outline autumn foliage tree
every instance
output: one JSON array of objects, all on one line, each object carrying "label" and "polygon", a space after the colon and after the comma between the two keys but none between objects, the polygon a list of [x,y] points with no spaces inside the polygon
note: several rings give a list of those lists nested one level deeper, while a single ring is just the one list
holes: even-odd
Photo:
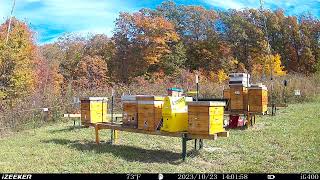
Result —
[{"label": "autumn foliage tree", "polygon": [[99,56],[92,56],[94,57],[88,56],[86,56],[81,59],[79,63],[75,69],[75,79],[73,79],[73,84],[75,89],[87,89],[91,90],[95,89],[102,88],[108,85],[108,81],[109,79],[107,75],[108,71],[107,69],[107,65],[103,59]]},{"label": "autumn foliage tree", "polygon": [[135,74],[131,72],[133,71],[137,72],[138,74],[142,74],[148,71],[150,67],[160,62],[161,58],[165,55],[171,53],[170,44],[177,42],[179,37],[174,28],[174,25],[161,16],[155,16],[144,11],[132,14],[121,13],[116,22],[115,34],[113,38],[115,39],[116,51],[115,63],[120,71],[116,72],[122,81],[126,81]]},{"label": "autumn foliage tree", "polygon": [[18,19],[13,18],[12,20],[11,29],[7,43],[6,38],[9,20],[0,26],[0,98],[7,100],[12,100],[23,97],[27,96],[35,90],[35,86],[37,81],[37,77],[35,72],[35,68],[38,62],[36,48],[33,38],[33,34],[28,27],[26,23],[16,20]]}]

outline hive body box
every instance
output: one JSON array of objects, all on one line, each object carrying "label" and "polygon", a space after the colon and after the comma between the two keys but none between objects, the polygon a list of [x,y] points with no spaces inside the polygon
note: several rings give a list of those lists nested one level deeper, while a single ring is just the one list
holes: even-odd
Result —
[{"label": "hive body box", "polygon": [[223,127],[224,107],[226,105],[225,102],[221,101],[199,101],[195,102],[188,102],[188,132],[192,134],[207,135],[211,135],[216,133],[223,132],[225,131]]},{"label": "hive body box", "polygon": [[107,122],[111,120],[107,118],[107,106],[108,98],[104,97],[87,97],[89,98],[85,98],[81,99],[81,103],[80,107],[81,111],[81,120],[82,124],[90,123]]},{"label": "hive body box", "polygon": [[223,98],[228,99],[229,101],[225,108],[225,110],[228,110],[226,111],[230,110],[230,93],[230,89],[224,89],[223,92]]},{"label": "hive body box", "polygon": [[249,111],[251,112],[262,113],[266,113],[268,109],[267,110],[268,98],[268,91],[266,87],[264,86],[260,87],[252,87],[248,88],[249,98],[248,100],[249,104]]},{"label": "hive body box", "polygon": [[162,111],[163,103],[164,98],[159,96],[137,96],[138,108],[138,129],[150,131],[156,131],[160,123],[162,115]]},{"label": "hive body box", "polygon": [[122,122],[123,120],[123,125],[128,127],[137,128],[138,124],[138,111],[137,96],[133,95],[130,95],[126,96],[122,96],[121,98],[123,106],[123,117]]},{"label": "hive body box", "polygon": [[192,101],[192,97],[177,97],[167,96],[166,98],[165,96],[162,112],[163,121],[163,125],[161,129],[163,131],[172,132],[176,132],[187,131],[188,127],[188,107],[186,103]]},{"label": "hive body box", "polygon": [[231,86],[230,87],[230,99],[230,110],[245,111],[247,110],[248,103],[247,102],[247,97],[248,89],[246,87],[235,85]]}]

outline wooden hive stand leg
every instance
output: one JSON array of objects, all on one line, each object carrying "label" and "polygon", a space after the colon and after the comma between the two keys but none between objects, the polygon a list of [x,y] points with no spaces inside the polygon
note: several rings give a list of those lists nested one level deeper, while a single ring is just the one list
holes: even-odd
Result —
[{"label": "wooden hive stand leg", "polygon": [[186,134],[183,134],[182,137],[182,157],[183,161],[185,161],[187,154],[187,139]]},{"label": "wooden hive stand leg", "polygon": [[197,139],[195,139],[194,149],[197,150]]},{"label": "wooden hive stand leg", "polygon": [[199,139],[199,150],[203,148],[203,139]]},{"label": "wooden hive stand leg", "polygon": [[99,144],[100,144],[99,131],[99,126],[97,125],[95,125],[95,129],[96,143]]}]

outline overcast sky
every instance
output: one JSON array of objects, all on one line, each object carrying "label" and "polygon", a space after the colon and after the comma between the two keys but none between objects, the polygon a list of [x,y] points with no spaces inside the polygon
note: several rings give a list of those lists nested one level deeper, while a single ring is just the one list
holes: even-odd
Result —
[{"label": "overcast sky", "polygon": [[[25,20],[36,33],[37,41],[40,44],[52,42],[65,33],[77,33],[81,34],[94,33],[104,33],[111,37],[115,19],[116,19],[120,11],[132,12],[137,11],[142,8],[154,8],[160,4],[161,4],[162,0],[84,0],[16,0],[16,6],[14,11],[14,15],[21,20]],[[309,12],[318,18],[320,17],[320,0],[265,0],[264,8],[273,9],[281,8],[284,9],[287,15],[298,15],[305,12]],[[259,8],[259,0],[175,0],[176,4],[193,5],[201,5],[208,9],[228,9]],[[2,23],[9,17],[13,0],[0,0],[0,23]]]}]

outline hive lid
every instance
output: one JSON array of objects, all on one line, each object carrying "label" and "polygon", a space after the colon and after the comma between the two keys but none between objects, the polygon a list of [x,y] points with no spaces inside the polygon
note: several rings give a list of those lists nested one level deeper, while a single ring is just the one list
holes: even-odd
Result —
[{"label": "hive lid", "polygon": [[164,99],[164,97],[162,96],[146,95],[137,95],[136,97],[138,101],[145,100],[150,100],[159,101],[163,101]]},{"label": "hive lid", "polygon": [[85,100],[96,101],[106,101],[109,99],[106,97],[83,97],[85,98],[81,98],[81,100]]},{"label": "hive lid", "polygon": [[121,101],[136,101],[137,97],[136,95],[126,95],[121,97]]},{"label": "hive lid", "polygon": [[183,92],[183,89],[179,88],[169,88],[166,90],[170,91]]},{"label": "hive lid", "polygon": [[187,105],[196,106],[226,106],[226,102],[224,101],[195,101],[191,102],[186,102],[189,104]]},{"label": "hive lid", "polygon": [[252,84],[250,88],[249,86],[249,89],[260,89],[267,90],[267,87],[266,86],[261,84],[261,83],[257,84]]},{"label": "hive lid", "polygon": [[237,77],[249,77],[250,79],[250,74],[244,73],[230,73],[229,76],[230,78]]}]

